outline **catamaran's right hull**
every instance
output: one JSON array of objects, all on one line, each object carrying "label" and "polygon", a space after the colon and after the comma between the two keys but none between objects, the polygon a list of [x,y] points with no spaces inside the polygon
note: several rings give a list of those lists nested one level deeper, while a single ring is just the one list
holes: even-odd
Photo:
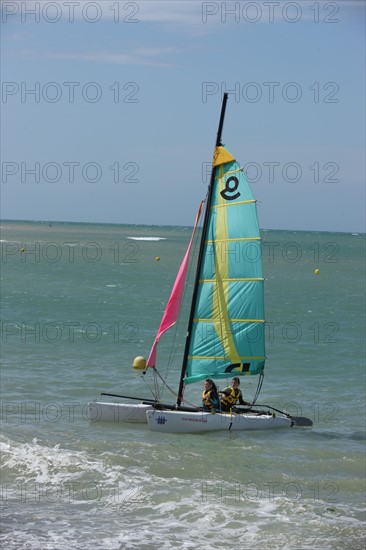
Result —
[{"label": "catamaran's right hull", "polygon": [[208,412],[197,412],[193,413],[180,411],[148,410],[146,413],[149,430],[168,433],[192,433],[212,431],[220,431],[265,430],[292,427],[293,421],[286,416],[275,416],[271,414],[226,414],[222,413],[212,414]]}]

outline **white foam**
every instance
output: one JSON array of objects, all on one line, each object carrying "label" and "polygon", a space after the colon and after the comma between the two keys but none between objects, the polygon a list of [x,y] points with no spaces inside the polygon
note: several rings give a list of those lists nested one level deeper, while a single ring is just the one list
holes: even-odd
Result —
[{"label": "white foam", "polygon": [[139,241],[155,241],[166,240],[166,238],[162,237],[127,237],[127,239]]},{"label": "white foam", "polygon": [[[207,474],[206,478],[199,467],[198,450],[211,444],[209,438],[193,440],[190,448],[189,441],[172,438],[171,445],[166,448],[147,440],[139,441],[141,434],[134,432],[134,440],[116,438],[112,446],[107,444],[101,454],[95,452],[101,432],[80,450],[71,446],[69,440],[50,447],[36,439],[26,443],[4,440],[2,458],[6,477],[13,480],[14,491],[6,482],[3,545],[10,549],[28,548],[38,550],[40,539],[44,547],[73,550],[91,546],[108,550],[129,549],[148,550],[152,548],[192,550],[197,547],[220,547],[220,541],[229,540],[233,548],[269,548],[273,550],[297,548],[310,549],[316,547],[328,549],[337,547],[337,538],[345,532],[352,548],[357,549],[357,540],[363,528],[360,521],[349,513],[349,507],[338,502],[330,505],[320,499],[315,501],[311,483],[306,494],[305,487],[295,484],[301,491],[292,492],[287,478],[284,483],[285,491],[280,491],[281,483],[251,483],[252,468],[246,468],[245,479],[238,482],[221,482]],[[183,467],[182,456],[196,463],[189,473]],[[17,517],[17,510],[20,506],[22,514]],[[23,484],[21,494],[18,484]]]}]

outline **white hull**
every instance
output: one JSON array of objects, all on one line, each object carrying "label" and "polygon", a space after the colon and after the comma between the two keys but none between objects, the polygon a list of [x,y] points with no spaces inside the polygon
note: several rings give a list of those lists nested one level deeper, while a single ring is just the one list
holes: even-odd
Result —
[{"label": "white hull", "polygon": [[146,411],[154,409],[151,405],[141,403],[139,404],[122,403],[102,402],[95,401],[88,403],[88,416],[90,422],[112,422],[135,423],[147,423]]},{"label": "white hull", "polygon": [[198,412],[192,413],[188,412],[174,411],[148,410],[146,413],[149,429],[153,431],[169,433],[195,433],[200,432],[228,430],[233,431],[274,429],[292,427],[293,423],[291,419],[285,416],[273,416],[270,414],[231,414],[220,413],[212,414],[209,412]]}]

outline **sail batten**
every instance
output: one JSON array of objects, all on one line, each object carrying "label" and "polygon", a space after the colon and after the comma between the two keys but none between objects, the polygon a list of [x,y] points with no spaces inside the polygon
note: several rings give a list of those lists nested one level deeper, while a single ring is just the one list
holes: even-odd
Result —
[{"label": "sail batten", "polygon": [[238,237],[236,238],[218,239],[215,241],[211,241],[207,240],[206,243],[207,244],[217,243],[228,242],[232,242],[251,241],[261,241],[261,237]]},{"label": "sail batten", "polygon": [[[264,281],[264,278],[228,278],[224,279],[221,279],[220,282],[245,282],[254,281],[259,282]],[[218,279],[202,279],[198,282],[202,283],[206,283],[210,282],[213,283],[218,282]]]},{"label": "sail batten", "polygon": [[[224,320],[226,321],[238,323],[265,323],[265,320],[261,319],[238,319],[228,318]],[[193,319],[194,322],[212,322],[212,319],[198,318],[197,319]]]},{"label": "sail batten", "polygon": [[242,201],[232,204],[225,205],[221,204],[211,206],[211,207],[213,210],[219,208],[231,206],[244,205],[251,204],[255,204],[257,201],[253,199],[254,200],[250,200]]},{"label": "sail batten", "polygon": [[[226,360],[226,362],[229,358],[225,356],[189,356],[189,359],[193,359],[210,360]],[[258,356],[240,356],[240,359],[245,360],[255,359],[258,360],[264,360],[267,359],[263,356],[264,357]]]}]

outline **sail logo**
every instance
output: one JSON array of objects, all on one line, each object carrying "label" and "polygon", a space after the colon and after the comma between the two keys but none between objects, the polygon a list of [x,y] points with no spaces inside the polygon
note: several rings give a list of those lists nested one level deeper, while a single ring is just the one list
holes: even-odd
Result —
[{"label": "sail logo", "polygon": [[158,416],[156,419],[157,424],[160,425],[164,425],[167,421],[166,417],[164,416]]},{"label": "sail logo", "polygon": [[230,373],[234,371],[237,372],[248,372],[250,368],[250,363],[234,363],[236,364],[232,364],[227,367],[226,368],[224,372],[226,373]]},{"label": "sail logo", "polygon": [[240,192],[236,192],[239,186],[239,181],[237,177],[233,176],[232,176],[226,180],[225,187],[220,193],[220,194],[224,199],[229,201],[237,199],[240,195]]}]

